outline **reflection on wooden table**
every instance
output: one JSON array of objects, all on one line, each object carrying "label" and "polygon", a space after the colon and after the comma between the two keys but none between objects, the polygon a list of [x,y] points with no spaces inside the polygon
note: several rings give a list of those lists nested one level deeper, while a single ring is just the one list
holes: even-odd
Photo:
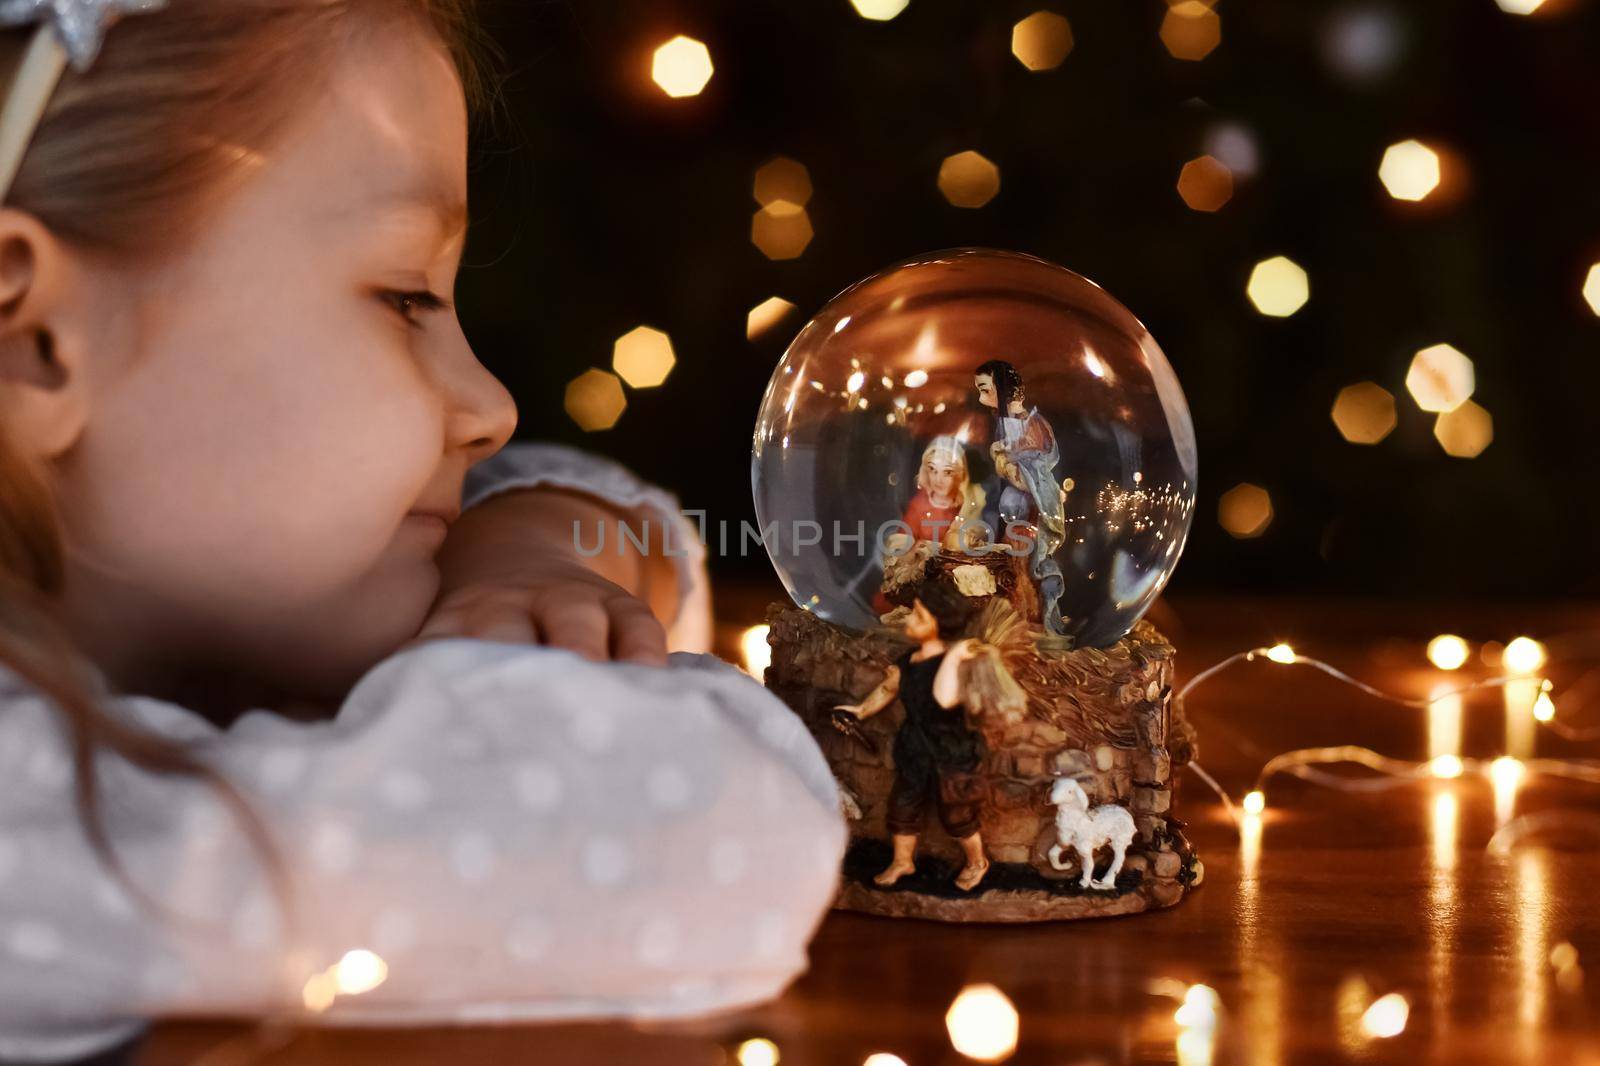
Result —
[{"label": "reflection on wooden table", "polygon": [[[1206,868],[1205,886],[1175,909],[1120,919],[1019,927],[958,926],[833,914],[812,944],[812,970],[777,1002],[734,1015],[661,1026],[585,1025],[409,1031],[266,1031],[250,1026],[171,1022],[158,1027],[135,1061],[231,1063],[706,1063],[860,1064],[917,1066],[968,1061],[951,1044],[1007,1046],[1007,1000],[1020,1016],[1012,1063],[1264,1063],[1404,1060],[1600,1063],[1594,1012],[1600,969],[1600,796],[1595,785],[1517,772],[1508,762],[1492,778],[1442,776],[1366,793],[1333,792],[1292,778],[1273,778],[1264,810],[1237,828],[1197,780],[1187,777],[1182,808]],[[1511,721],[1509,697],[1490,688],[1433,713],[1386,705],[1311,671],[1258,662],[1236,666],[1196,692],[1187,710],[1199,730],[1201,762],[1240,798],[1268,757],[1289,748],[1358,743],[1414,761],[1452,754],[1473,767],[1517,744],[1524,755],[1583,757],[1595,749]],[[1286,640],[1394,693],[1428,697],[1447,676],[1423,654],[1430,636],[1459,632],[1472,643],[1600,630],[1600,610],[1563,606],[1421,608],[1291,601],[1206,601],[1162,605],[1153,618],[1178,645],[1181,678],[1238,650]],[[736,659],[744,625],[760,619],[767,589],[723,591],[724,653]],[[1507,818],[1536,811],[1572,812],[1571,818],[1497,856],[1485,844]],[[1565,718],[1600,723],[1579,698],[1588,664],[1554,657],[1547,667]],[[985,984],[1001,991],[971,1000],[968,1021],[946,1015],[962,989]],[[1470,658],[1448,681],[1484,676],[1490,669]]]}]

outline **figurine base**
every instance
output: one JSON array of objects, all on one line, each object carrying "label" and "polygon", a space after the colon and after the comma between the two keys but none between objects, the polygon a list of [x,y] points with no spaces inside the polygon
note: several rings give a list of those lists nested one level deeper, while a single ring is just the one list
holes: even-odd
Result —
[{"label": "figurine base", "polygon": [[[871,878],[888,863],[890,849],[886,841],[856,837],[847,852],[834,908],[859,913],[950,922],[1017,923],[1119,916],[1175,905],[1195,884],[1194,876],[1181,868],[1173,878],[1157,879],[1149,877],[1149,862],[1142,856],[1130,856],[1112,891],[1079,887],[1078,880],[1050,881],[1026,864],[993,862],[984,880],[970,892],[961,892],[952,883],[960,864],[932,858],[920,858],[917,872],[886,888],[875,885]],[[1201,870],[1196,859],[1193,871]]]},{"label": "figurine base", "polygon": [[[892,748],[905,711],[898,701],[859,724],[856,736],[840,732],[833,720],[835,705],[862,700],[883,680],[890,666],[912,646],[903,633],[889,626],[858,634],[834,626],[805,611],[775,603],[768,611],[772,657],[765,684],[806,722],[837,778],[852,837],[835,906],[869,914],[959,922],[1029,922],[1125,915],[1174,905],[1203,880],[1203,868],[1173,812],[1175,772],[1193,756],[1193,732],[1171,705],[1173,647],[1146,621],[1109,648],[1063,650],[1012,640],[1006,663],[1027,694],[1027,709],[1016,717],[975,723],[983,738],[982,764],[975,774],[981,839],[991,869],[970,892],[952,883],[963,862],[961,848],[931,811],[916,849],[916,871],[885,888],[872,881],[889,863],[891,844],[885,816],[896,777]],[[1059,837],[1051,787],[1063,777],[1079,782],[1091,805],[1121,807],[1135,829],[1114,888],[1080,888],[1081,871],[1072,848],[1049,856]],[[1105,846],[1096,853],[1095,874],[1106,877],[1115,849]]]}]

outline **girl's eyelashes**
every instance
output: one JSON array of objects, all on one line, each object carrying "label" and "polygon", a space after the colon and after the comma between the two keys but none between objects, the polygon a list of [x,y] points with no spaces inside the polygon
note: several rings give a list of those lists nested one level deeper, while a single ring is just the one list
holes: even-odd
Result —
[{"label": "girl's eyelashes", "polygon": [[418,316],[425,313],[443,310],[451,306],[445,298],[429,290],[387,290],[381,290],[380,297],[400,315],[411,326],[419,328],[423,325]]}]

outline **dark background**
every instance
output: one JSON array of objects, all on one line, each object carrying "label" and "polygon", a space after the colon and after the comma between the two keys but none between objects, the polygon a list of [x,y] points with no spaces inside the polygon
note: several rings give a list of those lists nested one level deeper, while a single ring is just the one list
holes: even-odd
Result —
[{"label": "dark background", "polygon": [[[522,437],[570,441],[615,457],[731,525],[752,518],[748,450],[760,392],[789,338],[837,290],[907,255],[961,244],[1013,248],[1051,259],[1098,281],[1146,323],[1175,366],[1192,408],[1201,455],[1199,511],[1173,590],[1464,596],[1593,595],[1600,325],[1579,292],[1600,247],[1600,18],[1586,0],[1520,19],[1487,0],[1409,0],[1403,4],[1219,2],[1223,43],[1199,63],[1171,59],[1159,39],[1163,0],[915,0],[892,22],[865,21],[843,0],[501,0],[488,6],[487,24],[508,59],[500,122],[478,140],[472,179],[474,230],[457,291],[463,322],[481,358],[517,395]],[[1475,361],[1478,401],[1495,417],[1495,442],[1475,460],[1445,456],[1403,385],[1412,354],[1435,342],[1451,342]],[[670,333],[679,362],[662,387],[633,391],[615,429],[585,434],[562,410],[565,383],[589,367],[609,368],[613,339],[644,322]],[[779,153],[810,168],[814,240],[798,260],[771,262],[750,241],[753,171]],[[1260,167],[1215,215],[1188,210],[1175,191],[1179,171],[1219,123],[1238,123],[1254,136]],[[1405,205],[1388,197],[1375,173],[1385,146],[1412,136],[1450,149],[1465,167],[1460,195],[1450,205]],[[1398,399],[1399,427],[1375,448],[1344,443],[1328,416],[1338,389],[1365,379],[1385,385]],[[648,80],[653,48],[681,32],[708,44],[716,72],[701,96],[670,100]],[[1243,293],[1253,263],[1283,253],[1310,273],[1311,302],[1288,320],[1258,315]],[[1011,25],[1040,8],[1067,16],[1077,44],[1058,70],[1032,74],[1010,54]],[[934,184],[941,159],[966,148],[980,151],[1002,170],[1001,193],[981,210],[950,207]],[[1358,16],[1395,30],[1393,63],[1364,79],[1343,73],[1328,57],[1338,27]],[[1217,495],[1244,480],[1269,489],[1277,517],[1260,539],[1234,540],[1217,523]],[[754,343],[744,336],[747,310],[776,294],[800,310]],[[761,555],[712,562],[720,577],[771,573]]]}]

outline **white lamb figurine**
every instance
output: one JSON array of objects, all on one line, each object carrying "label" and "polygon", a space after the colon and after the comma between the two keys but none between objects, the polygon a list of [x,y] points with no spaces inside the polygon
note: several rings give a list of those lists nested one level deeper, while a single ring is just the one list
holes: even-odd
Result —
[{"label": "white lamb figurine", "polygon": [[[1058,870],[1070,869],[1070,865],[1061,861],[1062,852],[1071,847],[1079,856],[1082,872],[1079,883],[1082,888],[1112,889],[1125,859],[1125,853],[1135,834],[1134,820],[1129,811],[1118,805],[1102,805],[1090,809],[1087,795],[1079,783],[1071,778],[1061,778],[1051,787],[1050,800],[1056,807],[1056,827],[1058,842],[1048,849],[1048,860]],[[1095,850],[1104,845],[1113,847],[1114,858],[1105,876],[1098,880],[1093,879]]]}]

